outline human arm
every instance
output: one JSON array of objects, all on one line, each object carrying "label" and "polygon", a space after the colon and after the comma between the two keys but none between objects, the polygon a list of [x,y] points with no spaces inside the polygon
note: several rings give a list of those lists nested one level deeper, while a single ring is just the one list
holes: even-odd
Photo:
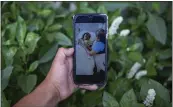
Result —
[{"label": "human arm", "polygon": [[96,55],[97,53],[95,51],[91,50],[90,52],[89,50],[89,55],[92,56]]},{"label": "human arm", "polygon": [[93,46],[92,44],[92,49],[89,53],[89,55],[93,56],[100,52],[104,50],[104,44],[100,42],[94,42]]},{"label": "human arm", "polygon": [[56,105],[60,100],[60,96],[55,88],[50,82],[49,80],[45,79],[34,91],[23,98],[16,104],[12,107],[55,107]]},{"label": "human arm", "polygon": [[[23,98],[12,107],[54,107],[58,104],[57,103],[69,97],[73,92],[76,87],[77,89],[77,87],[73,82],[72,69],[73,65],[72,61],[72,57],[74,50],[73,48],[68,49],[60,48],[57,53],[55,57],[50,70],[47,76],[43,82],[32,92]],[[82,88],[90,90],[96,90],[98,86],[94,85],[80,85],[79,88]]]}]

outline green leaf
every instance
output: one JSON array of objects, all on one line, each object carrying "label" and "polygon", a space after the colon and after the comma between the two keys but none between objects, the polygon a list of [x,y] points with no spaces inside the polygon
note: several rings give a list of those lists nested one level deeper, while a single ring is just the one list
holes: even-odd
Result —
[{"label": "green leaf", "polygon": [[80,13],[96,13],[95,10],[91,9],[93,8],[89,8],[85,7],[87,8],[82,8],[80,11]]},{"label": "green leaf", "polygon": [[141,43],[136,43],[134,44],[129,47],[129,51],[133,51],[142,50],[143,46]]},{"label": "green leaf", "polygon": [[135,85],[136,83],[136,86],[140,87],[146,82],[148,82],[149,78],[145,77],[141,78],[137,81],[136,81]]},{"label": "green leaf", "polygon": [[138,8],[142,8],[141,7],[145,10],[148,11],[152,11],[152,3],[148,2],[138,2]]},{"label": "green leaf", "polygon": [[164,60],[172,57],[172,49],[165,49],[167,50],[163,50],[158,53],[159,55],[158,56],[159,60]]},{"label": "green leaf", "polygon": [[47,33],[45,34],[46,38],[46,41],[47,39],[49,43],[51,43],[55,41],[55,37],[57,33],[55,32],[51,33]]},{"label": "green leaf", "polygon": [[49,71],[52,64],[52,60],[50,61],[39,65],[39,70],[45,77]]},{"label": "green leaf", "polygon": [[145,12],[141,12],[137,18],[137,24],[139,25],[143,25],[147,17],[146,13]]},{"label": "green leaf", "polygon": [[37,7],[39,6],[34,2],[28,2],[23,4],[27,10],[27,11],[31,12],[29,11],[37,13],[41,10]]},{"label": "green leaf", "polygon": [[131,61],[138,62],[142,63],[143,62],[143,58],[140,52],[130,52],[128,55],[128,57]]},{"label": "green leaf", "polygon": [[152,7],[155,11],[159,11],[160,7],[160,3],[158,2],[152,2]]},{"label": "green leaf", "polygon": [[99,103],[101,102],[102,98],[102,92],[100,91],[95,91],[97,92],[92,92],[86,93],[82,100],[83,100],[83,101],[87,107],[93,107]]},{"label": "green leaf", "polygon": [[101,3],[105,6],[108,11],[115,11],[117,9],[121,9],[122,10],[130,5],[129,4],[128,2],[103,2]]},{"label": "green leaf", "polygon": [[145,67],[147,71],[147,75],[149,76],[153,76],[157,75],[157,74],[154,64],[156,60],[156,58],[153,54],[152,57],[151,55],[147,62]]},{"label": "green leaf", "polygon": [[39,64],[47,62],[51,60],[52,58],[53,60],[53,58],[56,54],[58,47],[58,43],[55,44],[48,50],[49,51],[45,53],[39,60]]},{"label": "green leaf", "polygon": [[43,27],[45,27],[44,23],[42,19],[32,19],[34,20],[29,20],[28,23],[28,30],[32,32],[34,31],[38,31],[43,29]]},{"label": "green leaf", "polygon": [[55,18],[55,14],[53,14],[49,16],[47,20],[46,26],[50,26],[49,25],[53,24]]},{"label": "green leaf", "polygon": [[45,30],[48,32],[53,32],[58,30],[62,28],[62,25],[60,24],[54,24],[50,26]]},{"label": "green leaf", "polygon": [[4,107],[10,107],[10,105],[8,101],[5,96],[4,92],[2,92],[2,97],[0,98],[2,98],[1,102],[1,106]]},{"label": "green leaf", "polygon": [[7,31],[5,31],[9,33],[7,36],[9,37],[6,39],[14,40],[16,35],[17,22],[16,24],[16,22],[11,24],[10,24],[6,26]]},{"label": "green leaf", "polygon": [[17,42],[14,40],[8,40],[2,43],[4,45],[17,45]]},{"label": "green leaf", "polygon": [[49,9],[44,9],[40,11],[39,10],[38,15],[45,17],[47,17],[51,14],[52,14],[53,11]]},{"label": "green leaf", "polygon": [[37,81],[37,76],[35,75],[20,75],[17,80],[17,83],[22,90],[26,93],[27,93],[27,94],[31,92],[35,86]]},{"label": "green leaf", "polygon": [[165,12],[165,11],[168,7],[168,2],[164,2],[164,3],[156,1],[157,2],[152,2],[152,9],[158,13],[161,14],[164,12]]},{"label": "green leaf", "polygon": [[45,17],[49,16],[52,12],[52,10],[48,9],[44,9],[40,11],[39,10],[38,15]]},{"label": "green leaf", "polygon": [[87,7],[88,7],[88,2],[80,2],[80,9]]},{"label": "green leaf", "polygon": [[97,13],[102,13],[107,14],[107,11],[105,7],[106,6],[100,5],[97,10]]},{"label": "green leaf", "polygon": [[146,24],[147,27],[152,36],[154,36],[155,39],[164,45],[166,42],[167,34],[166,30],[167,32],[165,22],[161,17],[154,15],[150,13],[147,15],[149,15],[149,19]]},{"label": "green leaf", "polygon": [[24,63],[26,63],[26,55],[23,49],[19,48],[21,49],[18,49],[14,57],[14,61],[13,64],[15,64],[23,66]]},{"label": "green leaf", "polygon": [[1,75],[2,79],[1,77],[2,84],[1,87],[3,91],[7,86],[9,81],[9,78],[12,72],[13,68],[13,66],[8,66],[3,70],[2,71],[2,77]]},{"label": "green leaf", "polygon": [[121,107],[133,107],[132,104],[132,103],[136,103],[137,101],[136,96],[132,88],[131,90],[127,91],[123,96],[121,99],[120,103]]},{"label": "green leaf", "polygon": [[17,25],[16,37],[18,42],[19,42],[19,45],[23,45],[26,32],[26,24],[24,20],[21,16],[18,16]]},{"label": "green leaf", "polygon": [[136,103],[132,103],[132,107],[145,107],[144,104]]},{"label": "green leaf", "polygon": [[71,46],[72,44],[71,40],[66,36],[62,33],[60,32],[56,33],[56,34],[55,38],[59,45],[67,46]]},{"label": "green leaf", "polygon": [[114,71],[112,67],[111,68],[108,72],[108,79],[111,80],[115,80],[117,75],[116,72],[117,71]]},{"label": "green leaf", "polygon": [[68,36],[73,37],[73,32],[72,19],[70,16],[69,18],[65,20],[68,20],[64,22],[63,25],[62,25],[66,32]]},{"label": "green leaf", "polygon": [[16,19],[17,13],[16,3],[14,2],[13,2],[10,7],[10,8],[12,15],[13,18]]},{"label": "green leaf", "polygon": [[111,82],[110,81],[108,87],[109,85],[109,91],[114,97],[115,95],[116,100],[119,101],[120,101],[121,98],[125,92],[132,88],[131,82],[127,79],[125,78],[119,78],[115,80],[116,81]]},{"label": "green leaf", "polygon": [[34,61],[30,66],[28,72],[30,72],[34,71],[37,67],[39,63],[39,61]]},{"label": "green leaf", "polygon": [[38,59],[42,59],[40,58],[44,56],[43,55],[55,44],[53,42],[52,44],[48,44],[44,46],[43,44],[42,48],[41,46],[38,54]]},{"label": "green leaf", "polygon": [[156,97],[155,102],[159,104],[161,100],[163,100],[167,102],[170,102],[170,94],[168,90],[169,89],[167,89],[158,82],[154,80],[150,79],[149,81],[144,83],[141,88],[140,93],[140,97],[141,95],[142,100],[146,100],[145,99],[148,93],[149,88],[150,89],[154,89],[156,93],[155,99]]},{"label": "green leaf", "polygon": [[132,25],[132,27],[135,26],[136,28],[137,22],[137,21],[135,17],[131,17],[128,19],[128,23]]},{"label": "green leaf", "polygon": [[103,94],[103,100],[102,98],[103,102],[103,106],[106,107],[119,107],[119,105],[115,98],[110,94],[109,93],[105,91]]},{"label": "green leaf", "polygon": [[[143,50],[144,49],[143,40],[140,38],[139,37],[135,37],[135,38],[134,37],[131,37],[132,41],[131,41],[132,43],[130,43],[130,37],[128,41],[128,45],[130,45],[130,47],[129,48],[132,48],[132,50],[135,50],[141,53]],[[132,44],[133,44],[133,45]],[[132,47],[131,47],[132,46]],[[131,50],[131,49],[130,50]]]},{"label": "green leaf", "polygon": [[25,71],[21,65],[16,65],[18,64],[14,65],[14,72],[21,72]]},{"label": "green leaf", "polygon": [[8,48],[5,46],[3,46],[2,49],[3,57],[5,57],[5,61],[6,65],[11,65],[13,62],[13,58],[17,51],[17,47],[13,47],[15,46]]},{"label": "green leaf", "polygon": [[123,49],[121,48],[126,49],[127,45],[128,42],[126,37],[122,37],[120,36],[114,40],[112,44],[113,46],[113,50],[117,51]]},{"label": "green leaf", "polygon": [[109,51],[113,52],[111,51],[113,51],[113,47],[112,42],[113,44],[113,40],[109,39],[108,46]]},{"label": "green leaf", "polygon": [[146,37],[145,43],[147,48],[153,49],[155,46],[155,42],[156,44],[155,38],[148,33],[147,32]]},{"label": "green leaf", "polygon": [[65,18],[66,16],[66,14],[59,14],[61,15],[57,15],[54,17],[58,19],[59,18]]},{"label": "green leaf", "polygon": [[59,45],[66,46],[71,46],[72,44],[71,40],[66,36],[62,33],[60,32],[54,32],[52,33],[47,33],[46,36],[47,39],[50,43],[54,41],[58,42]]},{"label": "green leaf", "polygon": [[[120,14],[120,9],[116,9],[110,16],[109,14],[110,20],[107,21],[109,21],[109,25],[111,25],[114,19],[117,18]],[[109,42],[108,41],[108,43],[109,43]]]},{"label": "green leaf", "polygon": [[40,38],[41,37],[37,34],[33,32],[29,32],[26,37],[25,42],[26,47],[27,45],[27,50],[28,54],[34,53],[32,52],[34,51],[38,41]]},{"label": "green leaf", "polygon": [[169,104],[171,103],[163,99],[159,96],[158,95],[155,99],[155,107],[173,107],[171,105],[173,104]]}]

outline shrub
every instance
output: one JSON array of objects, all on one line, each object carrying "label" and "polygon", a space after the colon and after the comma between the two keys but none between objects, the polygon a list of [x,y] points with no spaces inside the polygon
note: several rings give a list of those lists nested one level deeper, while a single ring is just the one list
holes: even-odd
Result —
[{"label": "shrub", "polygon": [[[79,13],[106,13],[109,18],[109,27],[111,26],[113,21],[119,16],[123,16],[123,20],[118,28],[113,28],[117,33],[110,34],[108,39],[109,51],[108,81],[105,88],[92,92],[83,90],[78,90],[68,99],[60,103],[59,106],[66,107],[103,107],[144,107],[143,102],[148,103],[154,107],[171,107],[172,83],[172,52],[172,6],[172,2],[2,2],[1,6],[2,14],[1,24],[2,52],[1,62],[2,72],[2,79],[1,77],[2,85],[2,107],[7,107],[11,106],[24,96],[31,92],[45,77],[51,65],[51,63],[59,47],[71,47],[72,45],[73,34],[72,23],[72,15]],[[152,90],[152,94],[150,91],[147,90]]]}]

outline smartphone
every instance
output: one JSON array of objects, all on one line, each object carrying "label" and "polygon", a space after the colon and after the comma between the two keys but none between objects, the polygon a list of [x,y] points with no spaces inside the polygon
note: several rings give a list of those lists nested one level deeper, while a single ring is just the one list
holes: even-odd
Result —
[{"label": "smartphone", "polygon": [[73,43],[74,47],[73,66],[73,75],[74,83],[78,85],[83,84],[96,84],[99,86],[104,86],[107,80],[107,42],[108,22],[108,18],[106,14],[77,14],[73,16],[73,25],[74,35],[74,39]]}]

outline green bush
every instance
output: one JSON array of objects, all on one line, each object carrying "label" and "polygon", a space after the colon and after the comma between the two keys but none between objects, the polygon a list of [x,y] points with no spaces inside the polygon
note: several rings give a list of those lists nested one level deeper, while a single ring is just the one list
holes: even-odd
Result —
[{"label": "green bush", "polygon": [[[92,92],[83,90],[78,90],[69,98],[57,105],[61,107],[103,107],[144,107],[143,103],[147,96],[149,89],[154,89],[156,94],[155,99],[153,103],[153,107],[171,107],[172,83],[172,52],[172,2],[2,2],[1,5],[2,14],[1,21],[2,55],[1,59],[2,77],[1,79],[2,83],[2,107],[7,107],[11,106],[24,96],[31,92],[45,77],[51,65],[51,63],[59,47],[71,47],[72,45],[73,34],[72,21],[72,15],[79,13],[106,13],[109,18],[109,28],[116,17],[123,16],[123,21],[120,25],[117,31],[118,33],[111,36],[110,35],[108,40],[109,50],[108,82],[105,88]],[[128,77],[130,70],[135,63],[141,65],[140,70],[144,70],[147,71],[147,75],[138,78],[134,76]],[[120,36],[119,32],[124,29],[130,30],[130,34],[127,36]]]}]

